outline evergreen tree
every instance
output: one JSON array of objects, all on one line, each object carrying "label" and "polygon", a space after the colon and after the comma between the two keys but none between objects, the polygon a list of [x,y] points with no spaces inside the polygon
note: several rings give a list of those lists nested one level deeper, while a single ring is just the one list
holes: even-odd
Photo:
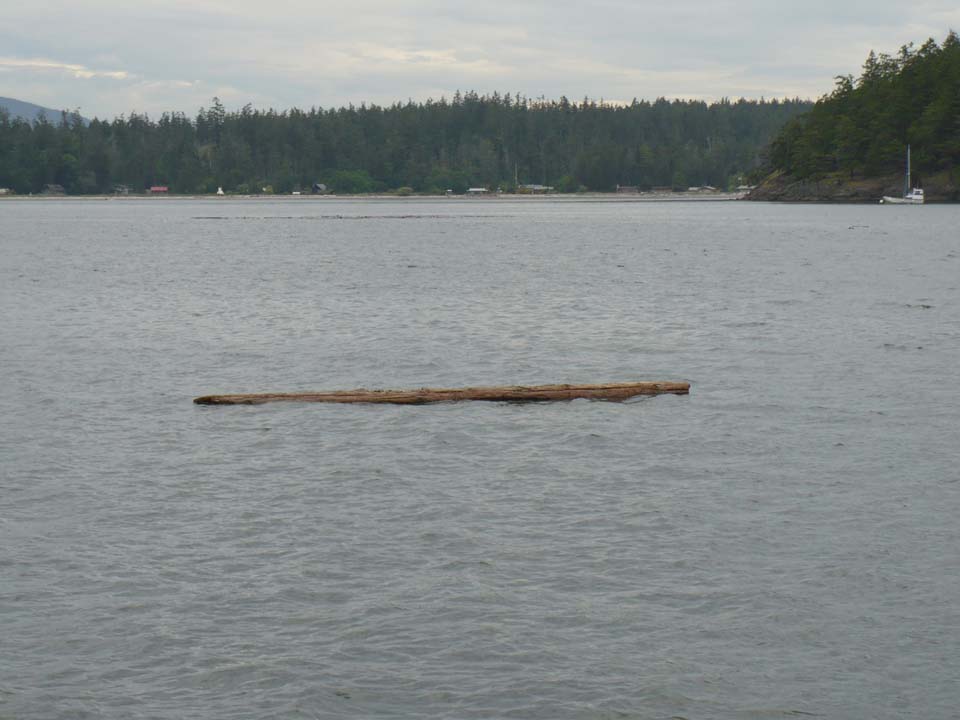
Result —
[{"label": "evergreen tree", "polygon": [[901,170],[906,146],[911,145],[915,171],[919,174],[955,170],[960,164],[960,41],[952,31],[940,46],[931,38],[916,50],[912,44],[903,46],[895,57],[870,51],[859,78],[839,77],[834,91],[817,102],[810,112],[790,122],[773,141],[769,158],[771,169],[779,170],[799,179],[814,178],[839,172],[846,176],[872,176]]},{"label": "evergreen tree", "polygon": [[[655,186],[685,183],[723,187],[729,180],[758,168],[762,149],[786,123],[811,107],[803,101],[722,101],[711,105],[698,101],[636,101],[624,107],[586,99],[582,102],[533,100],[508,93],[486,96],[458,91],[451,100],[323,108],[260,111],[249,105],[229,112],[216,97],[192,119],[180,113],[164,113],[157,121],[137,112],[108,121],[95,120],[86,126],[68,113],[56,125],[42,118],[32,124],[0,115],[0,185],[24,193],[41,191],[47,183],[61,183],[69,193],[105,193],[122,184],[137,192],[154,185],[167,185],[175,193],[214,192],[219,185],[229,192],[256,192],[269,185],[278,193],[307,188],[320,181],[338,192],[370,192],[406,187],[422,192],[463,191],[469,186],[512,187],[517,182],[606,191],[621,185]],[[937,133],[942,125],[955,122],[954,96],[944,95],[939,105],[926,116],[917,133]]]}]

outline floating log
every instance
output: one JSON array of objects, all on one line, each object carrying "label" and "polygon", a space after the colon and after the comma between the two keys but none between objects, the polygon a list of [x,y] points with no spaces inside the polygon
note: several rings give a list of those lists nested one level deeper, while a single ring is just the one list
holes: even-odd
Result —
[{"label": "floating log", "polygon": [[282,401],[293,402],[364,403],[419,404],[468,400],[481,401],[528,402],[560,401],[580,398],[617,401],[640,395],[677,394],[688,394],[690,385],[685,382],[634,382],[628,383],[581,385],[564,384],[529,386],[472,387],[451,389],[433,388],[422,388],[414,390],[376,390],[358,389],[345,391],[212,395],[194,398],[194,403],[204,405],[248,405]]}]

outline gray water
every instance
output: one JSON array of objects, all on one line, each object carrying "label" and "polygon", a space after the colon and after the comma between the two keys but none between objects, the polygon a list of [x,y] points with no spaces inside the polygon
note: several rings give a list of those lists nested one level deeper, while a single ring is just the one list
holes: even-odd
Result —
[{"label": "gray water", "polygon": [[[949,718],[960,714],[960,213],[958,207],[796,206],[737,203],[302,200],[4,201],[0,209],[0,718],[786,718]],[[540,405],[468,403],[413,407],[286,404],[235,408],[194,406],[192,397],[209,393],[627,380],[690,380],[692,393],[617,403],[579,401]]]}]

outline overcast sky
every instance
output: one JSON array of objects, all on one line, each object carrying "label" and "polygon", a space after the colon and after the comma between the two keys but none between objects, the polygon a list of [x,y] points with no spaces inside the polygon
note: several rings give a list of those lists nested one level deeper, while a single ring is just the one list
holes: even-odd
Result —
[{"label": "overcast sky", "polygon": [[192,113],[218,95],[229,110],[245,105],[282,108],[449,97],[458,89],[542,96],[628,101],[633,98],[818,97],[831,89],[835,74],[857,73],[869,50],[895,52],[902,44],[933,37],[940,43],[951,27],[960,31],[960,3],[916,0],[811,0],[780,2],[773,0],[576,0],[485,0],[425,1],[349,0],[344,2],[277,0],[0,0],[0,95],[48,106],[76,108],[89,117],[109,117],[134,110],[157,115],[166,109]]}]

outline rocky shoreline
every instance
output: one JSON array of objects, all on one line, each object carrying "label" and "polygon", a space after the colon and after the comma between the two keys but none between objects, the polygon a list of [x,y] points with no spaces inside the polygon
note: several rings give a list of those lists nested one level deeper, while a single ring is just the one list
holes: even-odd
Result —
[{"label": "rocky shoreline", "polygon": [[[903,175],[892,175],[870,178],[859,178],[849,179],[831,176],[816,180],[799,180],[778,171],[766,178],[746,196],[745,200],[760,201],[855,203],[876,203],[885,195],[898,196],[903,194]],[[941,173],[925,179],[923,185],[928,202],[960,202],[960,188],[956,182],[952,181],[948,173]]]}]

